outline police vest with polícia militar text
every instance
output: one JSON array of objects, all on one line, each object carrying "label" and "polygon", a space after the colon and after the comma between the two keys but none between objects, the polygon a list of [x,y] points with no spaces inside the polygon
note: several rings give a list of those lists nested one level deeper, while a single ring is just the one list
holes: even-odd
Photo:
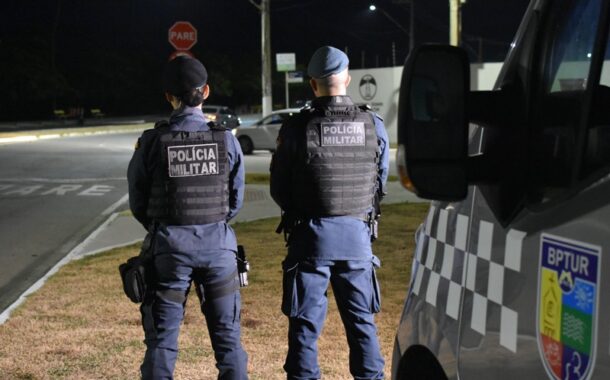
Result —
[{"label": "police vest with pol\u00edcia militar text", "polygon": [[379,155],[379,145],[372,113],[360,110],[356,105],[330,106],[303,111],[312,114],[305,128],[306,154],[301,156],[306,161],[297,166],[299,173],[293,174],[293,184],[294,204],[298,217],[344,216],[349,215],[361,217],[372,207],[376,189]]},{"label": "police vest with pol\u00edcia militar text", "polygon": [[226,220],[229,210],[229,168],[228,155],[225,137],[226,130],[216,130],[192,132],[182,131],[172,131],[162,126],[158,140],[160,147],[161,163],[154,172],[150,198],[147,211],[147,215],[154,220],[167,225],[192,225],[213,223]]}]

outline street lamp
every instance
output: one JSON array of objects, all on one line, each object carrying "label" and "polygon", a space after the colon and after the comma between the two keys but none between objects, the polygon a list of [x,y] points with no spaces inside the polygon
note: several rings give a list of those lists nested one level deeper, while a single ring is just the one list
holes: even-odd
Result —
[{"label": "street lamp", "polygon": [[382,14],[392,22],[400,29],[404,32],[409,36],[409,52],[414,48],[414,0],[409,0],[410,8],[410,15],[409,30],[405,29],[402,25],[387,12],[382,8],[377,7],[375,4],[369,4],[369,11],[375,11],[379,10]]}]

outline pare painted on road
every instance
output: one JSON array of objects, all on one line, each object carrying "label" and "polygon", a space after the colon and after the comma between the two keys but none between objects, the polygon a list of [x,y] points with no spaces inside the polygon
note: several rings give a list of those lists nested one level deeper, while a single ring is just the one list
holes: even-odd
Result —
[{"label": "pare painted on road", "polygon": [[88,197],[93,196],[103,196],[111,192],[115,189],[116,186],[99,184],[86,184],[88,185],[73,183],[68,184],[29,184],[25,185],[21,184],[0,184],[0,197],[38,196],[61,196],[72,195]]}]

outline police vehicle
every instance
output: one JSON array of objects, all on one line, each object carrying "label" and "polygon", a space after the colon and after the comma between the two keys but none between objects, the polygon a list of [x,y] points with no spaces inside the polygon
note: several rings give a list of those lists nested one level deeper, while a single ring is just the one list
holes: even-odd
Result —
[{"label": "police vehicle", "polygon": [[399,168],[402,183],[418,195],[433,200],[427,217],[417,233],[411,281],[395,343],[392,370],[392,379],[610,379],[610,257],[604,257],[610,250],[610,0],[531,0],[493,91],[469,91],[469,67],[464,50],[449,46],[422,46],[409,56],[403,72],[398,114]]}]

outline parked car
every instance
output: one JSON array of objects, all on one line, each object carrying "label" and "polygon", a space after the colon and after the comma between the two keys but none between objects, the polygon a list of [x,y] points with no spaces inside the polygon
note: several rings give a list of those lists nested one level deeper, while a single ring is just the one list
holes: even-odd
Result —
[{"label": "parked car", "polygon": [[234,111],[230,108],[226,106],[214,105],[209,105],[205,104],[202,108],[204,114],[208,121],[216,122],[220,125],[230,129],[233,129],[237,127],[241,124],[241,120]]},{"label": "parked car", "polygon": [[281,126],[284,120],[296,113],[300,112],[300,108],[293,108],[274,111],[269,115],[261,119],[250,125],[240,126],[232,131],[237,138],[244,154],[251,154],[255,150],[265,150],[274,151],[276,146],[276,140]]},{"label": "parked car", "polygon": [[413,51],[405,64],[400,93],[398,117],[398,162],[401,182],[421,197],[433,200],[427,217],[417,233],[411,281],[396,337],[392,367],[392,379],[495,379],[499,380],[532,379],[575,380],[610,379],[610,267],[607,255],[610,251],[610,69],[610,0],[537,0],[530,3],[493,91],[470,91],[469,64],[465,50],[449,46],[423,46]]}]

